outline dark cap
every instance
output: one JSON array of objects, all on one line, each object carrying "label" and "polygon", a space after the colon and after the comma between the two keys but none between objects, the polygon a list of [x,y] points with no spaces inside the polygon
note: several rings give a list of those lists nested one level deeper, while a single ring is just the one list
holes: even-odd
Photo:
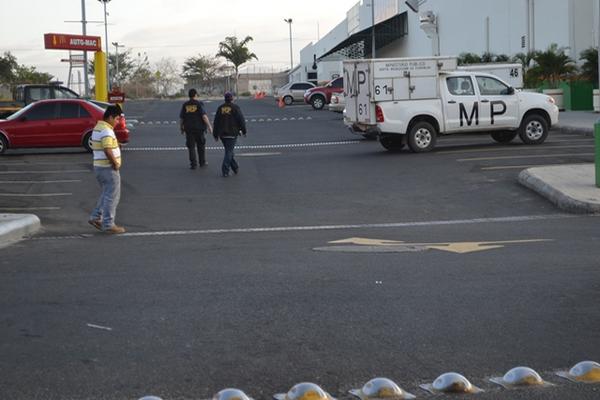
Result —
[{"label": "dark cap", "polygon": [[189,90],[188,94],[189,98],[194,98],[198,93],[196,89],[193,88]]},{"label": "dark cap", "polygon": [[227,102],[231,102],[233,99],[233,94],[230,92],[226,92],[224,96],[225,101]]}]

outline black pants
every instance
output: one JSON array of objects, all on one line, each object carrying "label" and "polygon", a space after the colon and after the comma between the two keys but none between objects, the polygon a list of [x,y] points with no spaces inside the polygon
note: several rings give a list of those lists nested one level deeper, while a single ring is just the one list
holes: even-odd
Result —
[{"label": "black pants", "polygon": [[205,155],[205,145],[206,141],[205,137],[205,133],[203,132],[186,132],[186,145],[188,149],[189,153],[189,158],[191,166],[195,166],[198,165],[202,166],[206,164]]}]

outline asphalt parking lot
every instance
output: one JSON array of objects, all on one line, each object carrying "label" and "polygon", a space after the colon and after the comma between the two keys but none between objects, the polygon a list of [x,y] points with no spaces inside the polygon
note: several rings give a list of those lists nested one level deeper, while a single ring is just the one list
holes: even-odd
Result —
[{"label": "asphalt parking lot", "polygon": [[[125,108],[128,119],[137,121],[131,142],[124,151],[123,186],[117,221],[129,230],[125,235],[107,236],[95,231],[86,222],[99,192],[91,168],[91,156],[81,150],[21,150],[9,152],[0,160],[0,212],[34,213],[40,217],[44,229],[33,238],[1,250],[0,386],[7,399],[97,399],[130,398],[152,393],[167,399],[207,398],[224,387],[236,387],[261,400],[303,381],[314,381],[338,398],[376,376],[387,376],[421,399],[430,396],[418,387],[447,371],[460,372],[486,391],[473,397],[485,399],[593,399],[599,396],[599,385],[576,385],[553,374],[586,359],[600,361],[600,294],[598,216],[567,215],[517,182],[518,172],[532,166],[593,162],[593,138],[554,130],[544,146],[498,145],[488,135],[441,137],[434,153],[387,152],[376,142],[353,136],[342,126],[341,115],[297,105],[280,109],[269,99],[238,101],[248,120],[248,137],[238,141],[239,176],[220,177],[221,145],[208,138],[207,168],[189,171],[187,153],[176,123],[180,102],[168,101],[131,102]],[[555,387],[507,391],[487,381],[519,365],[533,367]],[[214,112],[219,102],[207,102],[208,112]]]}]

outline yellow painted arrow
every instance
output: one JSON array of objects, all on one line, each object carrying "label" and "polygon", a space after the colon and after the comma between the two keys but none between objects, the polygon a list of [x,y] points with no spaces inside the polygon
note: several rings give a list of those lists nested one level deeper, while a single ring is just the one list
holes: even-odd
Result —
[{"label": "yellow painted arrow", "polygon": [[436,243],[409,243],[400,241],[364,238],[354,237],[350,238],[328,242],[332,244],[350,244],[368,246],[414,246],[460,254],[464,254],[502,248],[509,244],[517,244],[553,241],[549,239],[535,239],[525,240],[503,241],[475,242],[458,242]]}]

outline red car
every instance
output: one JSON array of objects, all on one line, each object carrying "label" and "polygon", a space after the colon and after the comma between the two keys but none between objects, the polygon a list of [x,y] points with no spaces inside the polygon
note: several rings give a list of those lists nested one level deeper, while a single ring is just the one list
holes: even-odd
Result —
[{"label": "red car", "polygon": [[343,77],[339,77],[331,81],[323,86],[312,88],[306,91],[304,95],[304,99],[306,104],[311,104],[314,109],[319,110],[323,109],[325,105],[330,103],[332,94],[337,93],[342,93],[344,89],[343,88]]},{"label": "red car", "polygon": [[[91,152],[90,141],[92,131],[98,120],[102,119],[104,112],[103,108],[83,99],[55,99],[51,100],[42,100],[31,104],[11,115],[5,120],[0,120],[0,155],[8,149],[42,147],[77,147],[82,146]],[[129,131],[126,126],[125,118],[121,117],[114,129],[116,135],[119,142],[124,144],[129,142]]]}]

